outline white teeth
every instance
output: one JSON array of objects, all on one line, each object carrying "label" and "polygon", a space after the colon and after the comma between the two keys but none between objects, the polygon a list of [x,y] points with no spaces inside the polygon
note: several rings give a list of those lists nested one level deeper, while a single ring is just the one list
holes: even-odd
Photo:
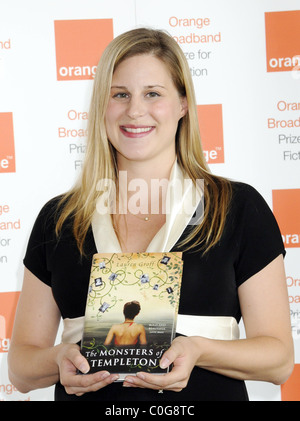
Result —
[{"label": "white teeth", "polygon": [[124,127],[123,125],[123,129],[128,132],[131,133],[136,133],[134,134],[149,132],[152,128],[153,127],[141,128],[134,128]]}]

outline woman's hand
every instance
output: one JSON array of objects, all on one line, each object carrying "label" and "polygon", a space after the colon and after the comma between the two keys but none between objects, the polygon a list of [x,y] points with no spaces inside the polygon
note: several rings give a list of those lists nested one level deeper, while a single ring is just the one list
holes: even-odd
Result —
[{"label": "woman's hand", "polygon": [[167,390],[179,392],[187,385],[191,372],[195,365],[199,357],[199,348],[195,346],[192,338],[190,338],[181,336],[174,339],[171,346],[163,355],[160,362],[160,368],[166,368],[173,363],[173,367],[171,371],[163,375],[159,375],[140,372],[135,376],[127,376],[124,381],[123,386],[126,387],[135,387],[148,388],[156,390]]},{"label": "woman's hand", "polygon": [[[81,353],[78,345],[68,344],[59,345],[61,348],[57,355],[57,362],[60,374],[60,381],[68,394],[75,394],[79,396],[83,395],[84,393],[96,391],[106,386],[114,381],[118,378],[118,375],[110,373],[106,371],[101,371],[91,374],[87,374],[90,369],[88,362]],[[78,370],[84,374],[78,374]]]}]

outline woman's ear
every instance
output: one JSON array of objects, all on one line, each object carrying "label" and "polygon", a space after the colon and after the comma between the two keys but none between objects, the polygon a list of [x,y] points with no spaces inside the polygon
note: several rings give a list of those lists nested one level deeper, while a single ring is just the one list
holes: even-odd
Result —
[{"label": "woman's ear", "polygon": [[188,105],[186,96],[180,98],[181,106],[181,118],[185,116],[188,110]]}]

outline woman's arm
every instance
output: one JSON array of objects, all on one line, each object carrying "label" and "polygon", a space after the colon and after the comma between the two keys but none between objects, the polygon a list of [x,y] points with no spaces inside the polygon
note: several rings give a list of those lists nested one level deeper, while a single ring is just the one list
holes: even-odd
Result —
[{"label": "woman's arm", "polygon": [[187,384],[191,371],[195,365],[233,378],[245,380],[260,380],[280,384],[286,381],[292,371],[294,363],[294,355],[287,290],[282,256],[279,256],[262,270],[249,279],[239,287],[240,302],[246,334],[246,339],[229,341],[207,339],[202,337],[179,337],[174,340],[172,345],[162,358],[161,365],[165,367],[174,362],[174,366],[170,373],[163,376],[155,376],[144,373],[138,374],[136,378],[128,377],[127,386],[133,385],[158,389],[164,388],[179,391]]},{"label": "woman's arm", "polygon": [[[250,380],[258,380],[267,381],[277,384],[281,384],[285,382],[292,372],[294,365],[294,348],[290,318],[290,313],[285,271],[282,254],[280,255],[262,270],[253,276],[247,281],[241,285],[238,291],[243,320],[247,339],[241,342],[241,346],[248,344],[250,353],[246,354],[247,348],[241,356],[241,364],[244,368],[241,372],[245,379]],[[249,356],[250,362],[245,361]]]},{"label": "woman's arm", "polygon": [[31,389],[50,386],[59,380],[58,366],[55,361],[58,348],[53,347],[60,319],[60,315],[53,298],[51,288],[40,281],[29,271],[25,268],[23,286],[18,304],[11,343],[8,358],[9,374],[11,382],[21,391],[27,392]]},{"label": "woman's arm", "polygon": [[64,385],[68,393],[75,393],[79,395],[88,391],[96,390],[114,380],[107,372],[101,372],[85,376],[76,375],[78,369],[84,373],[88,372],[89,368],[88,363],[81,353],[78,346],[74,344],[61,344],[54,346],[60,319],[60,313],[54,300],[51,288],[46,285],[25,268],[23,287],[18,304],[10,348],[8,356],[9,376],[10,380],[20,392],[26,393],[33,389],[48,387],[59,381]]}]

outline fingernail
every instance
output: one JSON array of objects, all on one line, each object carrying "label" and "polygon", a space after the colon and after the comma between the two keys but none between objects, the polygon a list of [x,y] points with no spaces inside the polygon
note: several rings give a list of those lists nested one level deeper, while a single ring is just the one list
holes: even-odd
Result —
[{"label": "fingernail", "polygon": [[160,367],[163,369],[167,368],[170,364],[170,361],[166,358],[162,358],[162,360],[160,362]]},{"label": "fingernail", "polygon": [[145,377],[143,373],[137,373],[137,375],[136,373],[137,377],[143,380],[145,379]]},{"label": "fingernail", "polygon": [[90,368],[89,367],[87,364],[84,363],[80,365],[79,370],[82,372],[80,373],[87,374]]},{"label": "fingernail", "polygon": [[103,380],[109,376],[111,374],[108,372],[103,372],[101,376],[101,380]]},{"label": "fingernail", "polygon": [[132,385],[131,384],[127,382],[123,382],[123,387],[132,387]]}]

